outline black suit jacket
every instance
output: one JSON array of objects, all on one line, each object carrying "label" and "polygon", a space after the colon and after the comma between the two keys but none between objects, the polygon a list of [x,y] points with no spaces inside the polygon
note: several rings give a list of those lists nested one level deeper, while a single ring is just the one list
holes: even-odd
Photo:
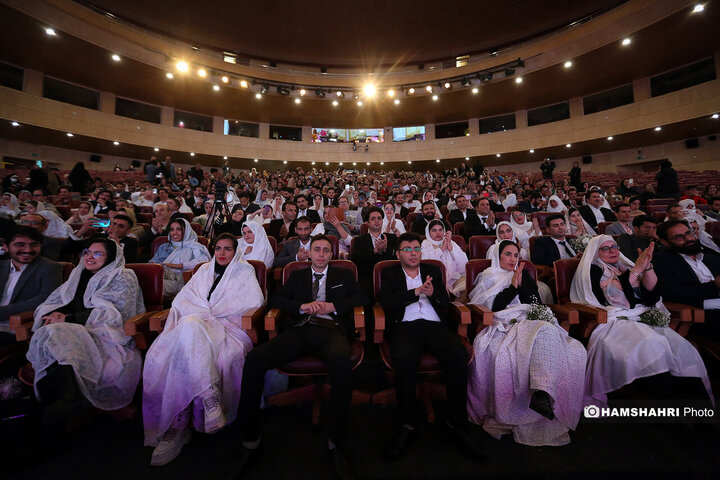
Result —
[{"label": "black suit jacket", "polygon": [[558,246],[550,236],[540,236],[534,241],[533,248],[530,253],[532,263],[536,265],[544,265],[552,267],[554,262],[555,261],[561,258]]},{"label": "black suit jacket", "polygon": [[[588,223],[593,229],[597,231],[597,227],[598,223],[594,214],[591,208],[587,205],[583,205],[578,209],[581,215]],[[600,208],[601,211],[604,217],[604,221],[613,222],[618,220],[615,215],[610,209],[604,208]]]},{"label": "black suit jacket", "polygon": [[[282,242],[284,239],[280,235],[280,231],[284,223],[284,219],[273,219],[269,224],[267,232],[268,236],[272,236],[275,237],[278,243]],[[292,221],[288,229],[288,235],[285,237],[288,238],[296,235],[295,230],[295,221]]]},{"label": "black suit jacket", "polygon": [[383,233],[387,238],[387,247],[384,253],[378,254],[374,253],[370,232],[355,238],[353,244],[353,248],[351,254],[351,259],[357,266],[360,283],[364,284],[366,288],[372,285],[372,274],[374,266],[380,261],[387,260],[396,260],[395,251],[397,243],[397,238],[394,234],[388,233]]},{"label": "black suit jacket", "polygon": [[[33,310],[45,300],[62,282],[62,268],[60,264],[42,257],[38,256],[32,263],[28,264],[18,280],[11,296],[9,305],[0,306],[0,321],[7,321],[10,315]],[[9,276],[11,259],[0,261],[0,292],[4,292]]]},{"label": "black suit jacket", "polygon": [[283,267],[289,263],[296,260],[296,256],[299,250],[300,246],[300,239],[294,239],[288,241],[284,243],[283,248],[279,254],[275,258],[273,266],[276,267]]},{"label": "black suit jacket", "polygon": [[[455,223],[462,222],[466,222],[466,220],[463,216],[462,212],[457,209],[451,211],[447,217],[447,221],[454,225]],[[468,217],[477,213],[475,211],[471,206],[466,211]]]},{"label": "black suit jacket", "polygon": [[93,207],[92,211],[96,214],[107,214],[111,211],[117,210],[114,202],[110,200],[108,200],[105,205],[105,207],[101,207],[101,209],[96,212],[95,211],[96,206],[97,208],[98,203],[96,202],[92,202],[92,207]]},{"label": "black suit jacket", "polygon": [[[380,301],[386,313],[387,327],[389,332],[401,323],[407,306],[418,301],[419,297],[415,295],[414,289],[408,289],[404,271],[399,263],[383,269],[380,296]],[[450,323],[448,318],[449,298],[440,269],[434,265],[420,263],[420,276],[424,283],[428,275],[432,276],[433,294],[429,299],[433,308],[443,323],[450,328]]]},{"label": "black suit jacket", "polygon": [[[321,223],[321,220],[318,212],[319,211],[308,208],[306,211],[304,216],[306,216],[311,222],[312,223]],[[299,210],[297,218],[301,218],[301,214]]]},{"label": "black suit jacket", "polygon": [[[360,289],[351,270],[346,268],[329,266],[325,286],[326,301],[334,304],[337,312],[329,314],[347,334],[354,332],[353,313],[353,308],[368,303],[366,293]],[[280,329],[290,328],[306,316],[300,313],[301,305],[313,301],[312,292],[312,266],[292,273],[281,289],[272,297],[271,306],[282,310],[283,315],[280,321]]]},{"label": "black suit jacket", "polygon": [[251,213],[253,213],[260,209],[260,206],[255,203],[253,203],[251,202],[246,209],[244,209],[246,216]]},{"label": "black suit jacket", "polygon": [[[704,299],[720,298],[720,291],[714,281],[700,283],[695,273],[688,263],[677,253],[671,250],[666,250],[655,255],[653,261],[654,266],[663,299],[667,301],[687,304],[702,308]],[[709,269],[714,277],[720,276],[720,257],[713,255],[703,255],[703,262]]]},{"label": "black suit jacket", "polygon": [[464,231],[464,236],[466,240],[475,235],[495,235],[496,233],[497,224],[493,224],[492,227],[484,225],[479,215],[477,213],[474,215],[469,215],[465,222]]}]

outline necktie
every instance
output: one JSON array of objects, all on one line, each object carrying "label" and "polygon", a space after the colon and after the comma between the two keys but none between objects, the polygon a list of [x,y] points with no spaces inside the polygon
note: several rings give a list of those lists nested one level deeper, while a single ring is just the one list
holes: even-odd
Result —
[{"label": "necktie", "polygon": [[315,273],[314,274],[315,279],[314,281],[311,288],[313,300],[316,300],[319,290],[319,286],[320,280],[323,276],[323,274]]},{"label": "necktie", "polygon": [[567,254],[570,258],[574,257],[574,255],[570,249],[567,245],[565,241],[559,241],[558,243],[563,246],[564,249]]}]

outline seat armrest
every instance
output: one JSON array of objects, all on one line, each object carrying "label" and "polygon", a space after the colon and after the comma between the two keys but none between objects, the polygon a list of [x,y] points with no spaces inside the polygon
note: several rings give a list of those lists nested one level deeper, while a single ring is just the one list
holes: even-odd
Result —
[{"label": "seat armrest", "polygon": [[281,317],[281,310],[278,308],[271,308],[265,316],[265,329],[268,333],[270,338],[274,338],[277,334],[278,323]]},{"label": "seat armrest", "polygon": [[663,303],[672,316],[673,320],[676,320],[682,323],[688,323],[693,321],[693,307],[686,305],[677,303],[669,302],[663,302]]},{"label": "seat armrest", "polygon": [[246,332],[255,345],[258,341],[258,333],[263,325],[263,320],[267,311],[267,306],[261,306],[247,310],[241,318],[241,326]]},{"label": "seat armrest", "polygon": [[14,330],[20,327],[22,324],[34,319],[34,311],[27,311],[16,314],[11,315],[8,317],[10,330]]},{"label": "seat armrest", "polygon": [[554,305],[549,305],[560,325],[563,328],[567,331],[569,331],[571,325],[579,324],[579,315],[578,311],[571,307],[567,305],[562,305],[552,304]]},{"label": "seat armrest", "polygon": [[564,306],[577,310],[579,315],[579,322],[581,329],[581,334],[583,338],[588,338],[597,325],[607,323],[607,311],[604,309],[595,307],[588,305],[576,303],[566,303]]},{"label": "seat armrest", "polygon": [[547,280],[554,278],[555,273],[553,268],[549,266],[545,265],[535,265],[538,280],[547,282]]},{"label": "seat armrest", "polygon": [[386,327],[385,318],[385,314],[384,310],[380,304],[376,303],[373,307],[374,321],[374,343],[382,343],[384,338],[384,332]]},{"label": "seat armrest", "polygon": [[366,337],[365,328],[365,311],[363,306],[358,306],[354,308],[354,328],[358,331],[359,335],[359,340],[364,341]]},{"label": "seat armrest", "polygon": [[470,308],[459,302],[455,301],[450,303],[450,313],[451,317],[456,323],[458,336],[467,337],[468,332],[467,331],[468,327],[472,322]]},{"label": "seat armrest", "polygon": [[151,316],[149,321],[150,323],[150,331],[161,332],[163,329],[165,323],[170,312],[170,308],[159,312],[155,313]]},{"label": "seat armrest", "polygon": [[143,350],[148,350],[150,343],[149,339],[150,327],[150,318],[158,312],[146,312],[132,317],[124,322],[124,331],[126,336],[132,336],[138,349]]},{"label": "seat armrest", "polygon": [[[482,305],[470,304],[467,306],[471,313],[471,318],[473,323],[479,324],[483,326],[489,326],[493,324],[493,312],[488,308]],[[483,328],[479,328],[478,331],[482,329]]]}]

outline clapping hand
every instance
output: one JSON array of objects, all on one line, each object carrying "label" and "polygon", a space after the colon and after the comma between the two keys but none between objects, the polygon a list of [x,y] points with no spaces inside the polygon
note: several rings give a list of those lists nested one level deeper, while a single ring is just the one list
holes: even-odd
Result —
[{"label": "clapping hand", "polygon": [[428,275],[425,282],[419,287],[415,288],[415,293],[418,297],[422,294],[426,295],[427,297],[431,297],[434,291],[432,281],[432,277]]},{"label": "clapping hand", "polygon": [[448,231],[446,231],[444,235],[444,237],[443,242],[441,246],[441,250],[452,251],[452,232]]},{"label": "clapping hand", "polygon": [[644,250],[638,249],[638,253],[639,255],[635,263],[635,270],[639,273],[641,273],[648,269],[651,263],[655,246],[654,242],[651,242],[648,247]]},{"label": "clapping hand", "polygon": [[310,256],[310,251],[302,247],[298,248],[297,259],[299,261],[307,260]]},{"label": "clapping hand", "polygon": [[520,262],[517,267],[513,275],[512,280],[512,284],[515,288],[519,288],[522,283],[522,272],[524,268],[524,263]]},{"label": "clapping hand", "polygon": [[376,254],[385,252],[387,248],[387,238],[385,235],[381,234],[375,242],[375,246],[374,251]]},{"label": "clapping hand", "polygon": [[495,224],[495,216],[494,211],[490,210],[489,214],[487,218],[487,223],[488,227],[492,228]]}]

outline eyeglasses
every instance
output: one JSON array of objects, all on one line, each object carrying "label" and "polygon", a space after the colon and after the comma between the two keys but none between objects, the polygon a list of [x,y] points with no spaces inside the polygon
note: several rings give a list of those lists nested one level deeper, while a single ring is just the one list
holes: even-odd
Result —
[{"label": "eyeglasses", "polygon": [[40,194],[33,194],[32,197],[41,197],[44,195]]},{"label": "eyeglasses", "polygon": [[611,251],[615,251],[619,250],[619,248],[617,244],[610,246],[601,247],[598,249],[604,253],[607,253]]},{"label": "eyeglasses", "polygon": [[21,220],[20,223],[21,225],[26,226],[30,225],[33,226],[38,226],[44,224],[40,221],[26,220]]},{"label": "eyeglasses", "polygon": [[89,249],[85,249],[82,253],[85,258],[89,255],[93,257],[91,258],[97,259],[102,257],[106,254],[105,253],[100,251],[90,251]]},{"label": "eyeglasses", "polygon": [[681,241],[685,238],[695,238],[696,236],[694,232],[692,231],[688,231],[683,234],[679,234],[672,237],[671,239],[677,241]]},{"label": "eyeglasses", "polygon": [[400,251],[408,253],[413,251],[417,252],[421,252],[422,251],[422,247],[418,246],[419,247],[406,247],[399,249]]}]

